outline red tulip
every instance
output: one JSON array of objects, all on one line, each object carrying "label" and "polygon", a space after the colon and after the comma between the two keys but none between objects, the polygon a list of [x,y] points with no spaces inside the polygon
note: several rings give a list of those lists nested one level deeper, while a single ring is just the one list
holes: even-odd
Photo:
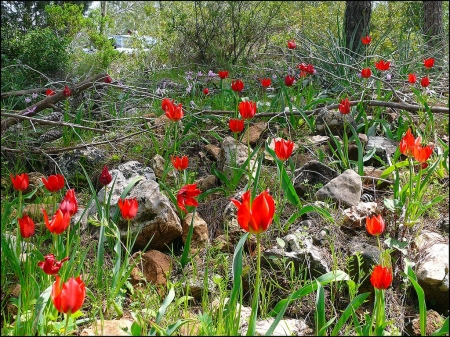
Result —
[{"label": "red tulip", "polygon": [[236,92],[241,92],[244,88],[244,84],[242,80],[236,80],[231,82],[231,89]]},{"label": "red tulip", "polygon": [[109,184],[112,181],[112,177],[108,169],[107,165],[105,165],[100,175],[99,180],[101,184],[105,186]]},{"label": "red tulip", "polygon": [[209,89],[208,88],[204,88],[203,90],[203,94],[206,95],[210,94],[209,93]]},{"label": "red tulip", "polygon": [[257,110],[256,102],[248,101],[244,101],[239,103],[238,108],[241,115],[243,119],[249,119],[253,117],[256,114]]},{"label": "red tulip", "polygon": [[71,91],[68,86],[65,86],[63,90],[63,96],[66,97],[70,97],[71,95]]},{"label": "red tulip", "polygon": [[68,212],[63,215],[63,212],[59,209],[57,210],[52,219],[50,223],[48,217],[46,210],[44,209],[43,208],[44,220],[47,228],[51,233],[56,234],[60,234],[64,232],[68,227],[70,223],[71,216],[69,212]]},{"label": "red tulip", "polygon": [[371,275],[370,280],[371,283],[375,288],[380,289],[386,289],[391,285],[393,277],[392,275],[392,271],[390,268],[381,266],[382,265],[376,265]]},{"label": "red tulip", "polygon": [[35,224],[33,220],[27,215],[23,215],[22,218],[18,219],[21,236],[24,238],[28,238],[34,235],[35,231]]},{"label": "red tulip", "polygon": [[14,189],[20,191],[26,191],[29,185],[29,178],[27,173],[22,173],[22,174],[14,176],[11,173],[10,176]]},{"label": "red tulip", "polygon": [[186,156],[179,157],[177,156],[172,156],[171,160],[174,167],[176,169],[179,171],[181,171],[185,170],[188,166],[188,157]]},{"label": "red tulip", "polygon": [[417,80],[417,76],[415,74],[411,73],[408,76],[408,82],[412,84],[414,84]]},{"label": "red tulip", "polygon": [[313,66],[312,64],[308,64],[306,67],[305,71],[310,74],[312,74],[310,75],[314,74],[315,71]]},{"label": "red tulip", "polygon": [[371,69],[369,68],[363,68],[361,72],[361,77],[365,78],[369,78],[371,75]]},{"label": "red tulip", "polygon": [[342,99],[339,105],[339,110],[341,114],[346,114],[350,113],[351,109],[349,100],[347,99],[349,98]]},{"label": "red tulip", "polygon": [[378,216],[368,217],[366,219],[366,229],[368,233],[374,236],[378,236],[378,235],[382,234],[385,228],[385,224],[384,220],[381,215],[380,213]]},{"label": "red tulip", "polygon": [[296,48],[296,44],[294,39],[290,40],[289,39],[287,43],[288,49],[294,49]]},{"label": "red tulip", "polygon": [[47,95],[45,96],[52,96],[56,94],[56,92],[51,89],[47,89],[45,94]]},{"label": "red tulip", "polygon": [[62,284],[62,288],[60,285],[60,279],[59,275],[56,275],[56,279],[52,287],[51,298],[54,305],[57,310],[62,313],[69,314],[69,315],[78,311],[82,306],[84,302],[86,294],[86,290],[85,285],[80,276],[76,278],[70,278],[67,282]]},{"label": "red tulip", "polygon": [[298,68],[302,71],[306,71],[307,70],[307,66],[306,64],[302,62],[303,63],[298,64],[297,67]]},{"label": "red tulip", "polygon": [[164,98],[162,101],[162,108],[165,113],[170,107],[174,105],[174,101],[169,99],[170,98]]},{"label": "red tulip", "polygon": [[302,78],[306,77],[308,74],[306,71],[301,70],[299,74],[299,77]]},{"label": "red tulip", "polygon": [[428,69],[433,67],[434,66],[434,62],[435,62],[434,58],[428,58],[424,60],[424,64],[425,68],[429,68]]},{"label": "red tulip", "polygon": [[118,201],[118,206],[121,212],[122,216],[125,220],[130,220],[136,216],[138,209],[138,202],[136,198],[131,198],[124,199],[124,200],[120,198]]},{"label": "red tulip", "polygon": [[288,160],[293,151],[294,146],[295,144],[291,140],[279,139],[280,140],[275,140],[275,153],[278,158],[282,161]]},{"label": "red tulip", "polygon": [[422,78],[421,81],[421,85],[422,87],[426,87],[430,84],[430,80],[429,80],[428,76],[426,76]]},{"label": "red tulip", "polygon": [[264,191],[255,198],[251,204],[251,209],[250,206],[250,189],[242,195],[242,202],[231,198],[231,200],[238,209],[237,212],[237,221],[242,229],[253,234],[258,234],[266,231],[272,222],[275,209],[275,205],[274,200],[268,191]]},{"label": "red tulip", "polygon": [[361,37],[361,40],[364,45],[367,45],[371,43],[371,37],[369,36],[364,36],[366,37]]},{"label": "red tulip", "polygon": [[43,177],[42,178],[44,185],[49,192],[56,192],[60,190],[64,187],[64,176],[60,174],[55,174],[57,175],[49,175],[48,180]]},{"label": "red tulip", "polygon": [[269,78],[262,78],[264,79],[260,79],[260,82],[263,87],[269,87],[271,84],[271,79]]},{"label": "red tulip", "polygon": [[107,83],[111,83],[112,81],[112,77],[111,79],[110,75],[106,75],[105,79],[104,77],[104,82]]},{"label": "red tulip", "polygon": [[376,68],[381,71],[385,71],[389,69],[390,67],[390,63],[389,61],[379,60],[379,61],[375,63]]},{"label": "red tulip", "polygon": [[65,261],[69,260],[69,257],[67,257],[61,260],[62,261],[57,261],[54,255],[53,254],[49,254],[44,256],[44,261],[42,261],[38,262],[38,266],[47,274],[49,275],[53,275],[57,274],[60,269]]},{"label": "red tulip", "polygon": [[202,193],[201,192],[197,187],[196,184],[189,184],[184,186],[178,191],[177,196],[177,203],[178,207],[186,213],[187,213],[187,211],[185,206],[192,206],[197,207],[198,203],[196,199],[195,198]]},{"label": "red tulip", "polygon": [[229,122],[229,126],[230,130],[234,133],[239,133],[243,131],[244,127],[244,120],[242,119],[230,119]]},{"label": "red tulip", "polygon": [[227,70],[223,70],[225,71],[218,71],[218,74],[221,79],[226,79],[228,77],[229,73]]},{"label": "red tulip", "polygon": [[291,86],[295,83],[295,79],[294,76],[287,75],[284,80],[285,85],[287,86]]},{"label": "red tulip", "polygon": [[165,115],[171,120],[175,122],[179,121],[184,115],[182,108],[182,104],[181,103],[177,105],[173,104],[167,105],[167,107],[165,111]]},{"label": "red tulip", "polygon": [[413,149],[413,154],[415,159],[423,164],[428,160],[432,153],[434,148],[434,146],[429,145],[425,147],[422,147],[420,143],[421,139],[419,136],[416,140],[416,145]]},{"label": "red tulip", "polygon": [[409,128],[401,140],[399,146],[400,152],[405,155],[409,157],[413,156],[414,154],[413,153],[415,145],[415,139],[410,130]]},{"label": "red tulip", "polygon": [[72,216],[77,213],[78,209],[78,202],[76,198],[74,189],[71,189],[66,192],[66,194],[64,198],[60,204],[59,208],[62,212],[64,216],[67,212],[68,213]]}]

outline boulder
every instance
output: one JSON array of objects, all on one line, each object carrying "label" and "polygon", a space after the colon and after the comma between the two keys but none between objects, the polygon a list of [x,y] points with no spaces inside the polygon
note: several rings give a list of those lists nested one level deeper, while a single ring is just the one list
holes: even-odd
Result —
[{"label": "boulder", "polygon": [[349,169],[337,177],[333,179],[327,184],[320,189],[315,193],[316,198],[322,201],[329,200],[335,203],[343,204],[344,206],[349,207],[355,205],[360,201],[362,190],[362,184],[360,176],[352,169]]}]

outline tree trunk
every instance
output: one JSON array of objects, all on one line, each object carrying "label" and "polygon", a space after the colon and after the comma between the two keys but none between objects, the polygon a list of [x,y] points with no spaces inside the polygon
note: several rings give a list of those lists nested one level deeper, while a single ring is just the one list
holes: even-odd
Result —
[{"label": "tree trunk", "polygon": [[101,17],[100,34],[102,35],[104,33],[105,21],[106,20],[105,18],[107,14],[107,1],[101,1]]},{"label": "tree trunk", "polygon": [[438,49],[441,45],[443,41],[443,16],[442,1],[423,1],[424,14],[423,31],[427,48],[430,52],[434,49]]},{"label": "tree trunk", "polygon": [[362,54],[363,48],[361,41],[361,37],[368,35],[370,35],[370,21],[372,9],[372,1],[346,1],[345,15],[344,20],[344,26],[346,47],[355,58]]}]

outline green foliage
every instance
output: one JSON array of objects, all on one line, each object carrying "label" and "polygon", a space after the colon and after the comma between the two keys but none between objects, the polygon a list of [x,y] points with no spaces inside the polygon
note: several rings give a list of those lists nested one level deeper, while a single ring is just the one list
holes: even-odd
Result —
[{"label": "green foliage", "polygon": [[280,28],[280,20],[275,19],[281,12],[286,5],[279,2],[265,2],[259,1],[251,2],[229,1],[197,1],[195,2],[173,2],[164,5],[161,10],[162,31],[164,35],[160,36],[162,44],[166,50],[168,58],[174,63],[185,63],[184,55],[191,55],[193,62],[204,64],[227,65],[228,63],[235,64],[239,62],[246,62],[253,58],[253,54],[267,48],[270,36]]},{"label": "green foliage", "polygon": [[35,29],[30,31],[24,36],[19,57],[22,62],[43,73],[50,75],[55,75],[56,73],[64,70],[68,59],[68,54],[67,50],[70,40],[65,37],[59,37],[49,28],[42,29]]}]

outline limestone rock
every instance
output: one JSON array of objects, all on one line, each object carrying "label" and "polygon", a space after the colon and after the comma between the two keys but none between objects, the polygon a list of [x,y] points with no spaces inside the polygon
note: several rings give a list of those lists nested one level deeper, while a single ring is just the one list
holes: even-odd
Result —
[{"label": "limestone rock", "polygon": [[129,336],[131,332],[131,327],[133,322],[126,319],[122,319],[118,320],[104,320],[102,328],[102,320],[97,320],[95,324],[92,325],[88,328],[84,328],[81,333],[81,336]]},{"label": "limestone rock", "polygon": [[191,242],[191,249],[203,247],[209,242],[208,227],[207,223],[196,213],[194,219],[192,220],[192,213],[188,213],[182,222],[183,233],[182,236],[183,243],[185,243],[191,223],[193,220],[193,232]]},{"label": "limestone rock", "polygon": [[372,216],[378,213],[377,210],[377,206],[378,206],[376,202],[359,202],[359,203],[351,207],[344,210],[343,212],[344,216],[343,221],[343,225],[350,228],[360,228],[365,226],[365,221],[368,216]]},{"label": "limestone rock", "polygon": [[172,262],[169,256],[159,251],[155,250],[150,250],[142,254],[138,252],[134,254],[131,259],[137,262],[137,265],[133,269],[130,275],[130,280],[133,285],[135,285],[143,281],[149,282],[156,285],[161,285],[165,286],[167,282],[167,278],[171,270],[171,266]]},{"label": "limestone rock", "polygon": [[341,203],[348,207],[358,204],[361,196],[362,190],[362,185],[360,176],[356,172],[351,169],[349,169],[337,177],[333,179],[327,184],[315,193],[316,198],[323,201],[329,199],[330,199],[334,202]]},{"label": "limestone rock", "polygon": [[[315,122],[316,133],[320,135],[329,135],[330,131],[334,135],[343,135],[343,130],[344,120],[349,124],[351,124],[356,130],[356,122],[351,114],[342,115],[339,111],[331,111],[325,108],[322,108],[317,115]],[[347,126],[346,131],[348,135],[352,135],[351,129]]]},{"label": "limestone rock", "polygon": [[298,196],[302,197],[316,186],[319,185],[324,186],[339,175],[336,171],[316,160],[311,160],[301,167],[301,168],[294,171],[294,179],[293,184]]}]

